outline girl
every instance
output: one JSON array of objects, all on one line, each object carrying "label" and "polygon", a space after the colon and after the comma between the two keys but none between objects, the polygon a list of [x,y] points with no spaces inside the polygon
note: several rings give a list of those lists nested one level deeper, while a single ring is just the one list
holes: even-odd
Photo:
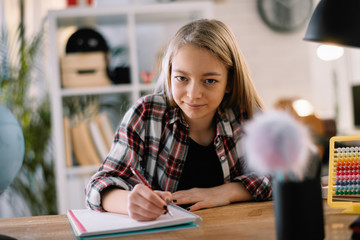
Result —
[{"label": "girl", "polygon": [[[262,104],[252,82],[248,69],[232,32],[226,25],[217,20],[197,20],[182,27],[176,34],[170,43],[162,63],[162,70],[155,93],[141,98],[126,114],[115,134],[113,146],[97,173],[93,176],[87,187],[87,205],[94,210],[128,214],[131,218],[142,221],[155,219],[165,212],[169,201],[186,206],[189,211],[225,205],[235,202],[252,200],[268,200],[272,193],[270,181],[267,177],[259,177],[245,172],[245,163],[242,148],[243,126],[244,122],[262,109]],[[152,187],[154,191],[139,182],[130,169],[136,168]]]}]

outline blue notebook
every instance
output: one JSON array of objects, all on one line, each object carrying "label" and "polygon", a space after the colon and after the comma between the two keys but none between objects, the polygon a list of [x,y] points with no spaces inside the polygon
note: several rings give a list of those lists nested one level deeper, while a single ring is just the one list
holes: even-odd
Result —
[{"label": "blue notebook", "polygon": [[98,212],[88,209],[78,209],[68,210],[67,215],[76,236],[81,239],[87,239],[104,237],[121,236],[137,234],[141,234],[164,231],[169,231],[194,227],[199,226],[202,222],[201,217],[182,208],[173,204],[169,204],[169,210],[173,213],[173,217],[168,214],[160,216],[159,218],[153,221],[148,221],[142,222],[132,219],[127,215],[104,212]]}]

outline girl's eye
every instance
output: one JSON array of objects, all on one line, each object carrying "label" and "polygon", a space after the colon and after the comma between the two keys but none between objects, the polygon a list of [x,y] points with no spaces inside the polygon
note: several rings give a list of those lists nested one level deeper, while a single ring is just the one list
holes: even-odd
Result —
[{"label": "girl's eye", "polygon": [[178,79],[177,80],[181,82],[186,81],[186,78],[181,76],[178,76],[174,78]]},{"label": "girl's eye", "polygon": [[204,81],[208,84],[215,84],[216,82],[216,80],[214,79],[206,79],[206,81]]}]

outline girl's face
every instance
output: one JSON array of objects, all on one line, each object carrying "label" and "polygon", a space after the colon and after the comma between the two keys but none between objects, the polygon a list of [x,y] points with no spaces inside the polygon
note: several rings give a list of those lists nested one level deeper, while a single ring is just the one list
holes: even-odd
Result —
[{"label": "girl's face", "polygon": [[205,124],[212,120],[226,92],[228,92],[227,85],[227,77],[228,72],[226,66],[208,50],[200,48],[190,45],[186,45],[178,50],[177,54],[173,58],[171,77],[171,89],[174,100],[181,109],[186,119],[189,123],[194,120],[199,121],[204,121]]}]

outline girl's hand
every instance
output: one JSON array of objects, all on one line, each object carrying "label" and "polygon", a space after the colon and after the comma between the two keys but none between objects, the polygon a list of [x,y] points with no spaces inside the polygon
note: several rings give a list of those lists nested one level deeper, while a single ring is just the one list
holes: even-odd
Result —
[{"label": "girl's hand", "polygon": [[128,194],[128,213],[130,217],[136,220],[141,221],[147,221],[154,220],[166,212],[167,206],[167,200],[171,202],[172,200],[172,196],[170,192],[154,191],[146,186],[141,184],[137,184],[132,191]]},{"label": "girl's hand", "polygon": [[186,210],[193,211],[205,208],[209,208],[227,205],[232,202],[241,201],[251,200],[251,196],[248,191],[244,188],[242,184],[234,182],[232,183],[224,184],[216,187],[208,188],[193,188],[188,190],[184,190],[173,193],[173,198],[177,205],[183,205],[194,204]]}]

